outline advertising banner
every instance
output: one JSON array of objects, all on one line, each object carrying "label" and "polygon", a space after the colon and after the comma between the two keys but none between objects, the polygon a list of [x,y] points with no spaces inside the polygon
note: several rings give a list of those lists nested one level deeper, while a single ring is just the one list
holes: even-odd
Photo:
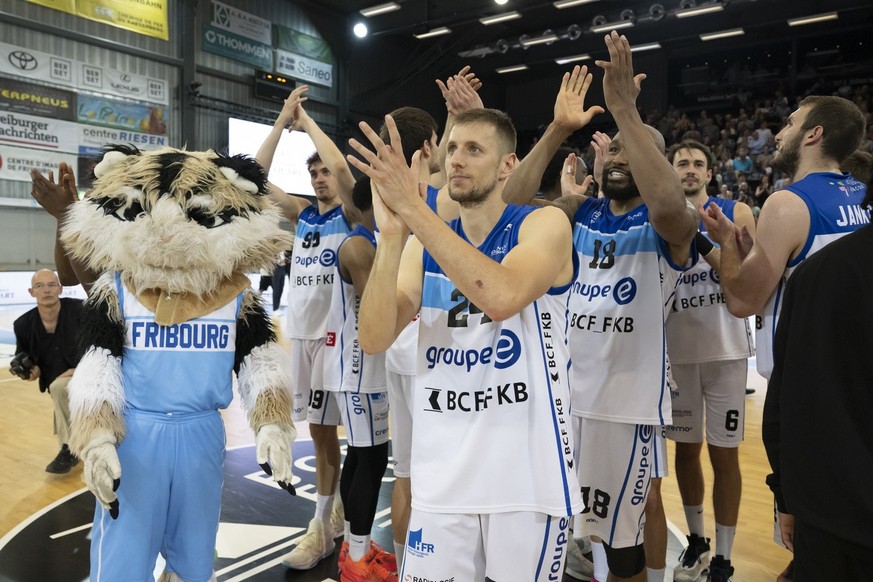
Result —
[{"label": "advertising banner", "polygon": [[214,54],[246,63],[263,70],[272,70],[272,49],[271,45],[252,40],[242,36],[208,25],[204,25],[201,45],[203,50]]},{"label": "advertising banner", "polygon": [[312,36],[281,25],[276,25],[276,48],[280,49],[329,64],[333,63],[331,47],[326,41],[318,37]]},{"label": "advertising banner", "polygon": [[75,88],[104,93],[116,96],[131,98],[167,105],[169,101],[168,89],[166,80],[121,71],[18,46],[0,42],[0,73],[24,77],[28,79]]},{"label": "advertising banner", "polygon": [[29,2],[65,12],[137,33],[162,39],[168,41],[168,23],[167,0],[26,0]]},{"label": "advertising banner", "polygon": [[277,49],[277,61],[276,72],[301,80],[329,87],[332,87],[332,65],[280,49]]},{"label": "advertising banner", "polygon": [[0,77],[0,111],[11,111],[43,117],[48,117],[73,121],[76,114],[76,100],[73,92]]},{"label": "advertising banner", "polygon": [[78,16],[159,39],[168,40],[168,19],[167,0],[76,0],[76,7]]},{"label": "advertising banner", "polygon": [[272,25],[270,21],[215,0],[212,0],[212,26],[268,45],[272,45]]},{"label": "advertising banner", "polygon": [[12,146],[32,148],[71,153],[77,153],[79,147],[77,131],[78,125],[71,122],[33,116],[11,112],[0,112],[0,144]]},{"label": "advertising banner", "polygon": [[72,154],[22,148],[14,148],[0,144],[0,180],[7,180],[31,182],[30,169],[35,168],[45,175],[50,171],[56,172],[60,162],[67,162],[73,167],[78,167],[78,159],[76,155]]},{"label": "advertising banner", "polygon": [[166,134],[166,122],[164,109],[160,106],[153,106],[137,103],[116,101],[111,99],[87,95],[78,95],[77,120],[82,123],[131,131],[161,135]]}]

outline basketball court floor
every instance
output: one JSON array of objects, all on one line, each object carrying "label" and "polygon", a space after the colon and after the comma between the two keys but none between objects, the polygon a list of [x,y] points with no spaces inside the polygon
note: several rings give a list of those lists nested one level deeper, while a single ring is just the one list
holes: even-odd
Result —
[{"label": "basketball court floor", "polygon": [[[43,470],[57,452],[57,443],[52,432],[51,400],[47,394],[40,394],[36,385],[10,376],[7,363],[14,353],[13,320],[32,306],[0,306],[0,444],[0,582],[80,582],[88,580],[88,560],[94,499],[81,480],[81,463],[67,475],[52,475]],[[314,570],[299,572],[282,567],[281,560],[304,534],[315,507],[314,457],[306,423],[297,426],[299,434],[294,451],[296,497],[292,497],[272,483],[255,462],[254,439],[236,399],[224,414],[228,442],[221,520],[217,541],[215,569],[219,582],[292,580],[302,582],[339,581],[335,556],[323,560]],[[751,363],[749,385],[757,391],[747,399],[746,441],[739,451],[744,480],[743,499],[734,550],[735,582],[772,582],[791,557],[773,542],[772,496],[763,481],[769,470],[760,437],[760,422],[766,385]],[[662,486],[669,530],[667,581],[684,543],[684,514],[674,478],[668,476]],[[390,550],[391,546],[390,496],[394,479],[390,462],[383,483],[372,539]],[[715,528],[710,506],[705,517],[710,536]],[[707,492],[711,491],[712,475],[704,458]],[[162,570],[162,564],[156,564],[156,574]],[[667,446],[672,459],[672,444]]]}]

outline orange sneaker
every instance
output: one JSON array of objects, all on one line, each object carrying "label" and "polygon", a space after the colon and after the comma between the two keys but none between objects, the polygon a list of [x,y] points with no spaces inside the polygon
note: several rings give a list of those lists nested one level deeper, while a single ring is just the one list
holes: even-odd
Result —
[{"label": "orange sneaker", "polygon": [[361,560],[357,561],[346,558],[340,568],[340,582],[397,582],[396,567],[396,559],[394,555],[384,551],[381,547],[371,542],[371,549]]},{"label": "orange sneaker", "polygon": [[343,541],[341,547],[338,557],[338,569],[342,571],[343,565],[347,558],[349,553],[349,544],[347,541]]}]

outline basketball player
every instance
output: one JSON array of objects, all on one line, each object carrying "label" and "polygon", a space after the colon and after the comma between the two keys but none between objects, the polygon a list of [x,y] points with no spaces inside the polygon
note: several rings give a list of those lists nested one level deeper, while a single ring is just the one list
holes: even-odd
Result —
[{"label": "basketball player", "polygon": [[343,520],[338,508],[331,519],[341,460],[336,427],[341,421],[335,394],[324,390],[322,357],[326,339],[326,326],[338,247],[361,216],[350,201],[354,178],[339,149],[302,107],[308,87],[302,84],[290,94],[256,157],[268,172],[281,135],[287,126],[305,131],[316,145],[316,151],[307,163],[317,203],[313,204],[306,198],[286,194],[272,183],[268,185],[271,197],[287,219],[297,224],[291,270],[286,332],[291,339],[291,362],[294,381],[293,421],[307,420],[315,449],[317,498],[315,515],[309,524],[307,533],[282,562],[291,569],[308,570],[335,550],[334,538],[342,532]]},{"label": "basketball player", "polygon": [[698,219],[684,198],[678,178],[664,156],[664,139],[656,130],[643,124],[635,105],[643,76],[634,77],[628,40],[614,32],[605,38],[610,60],[596,62],[604,71],[603,87],[607,106],[620,130],[608,147],[603,164],[601,187],[607,198],[597,199],[578,194],[566,195],[556,201],[574,224],[574,245],[580,260],[580,273],[570,298],[570,344],[573,350],[573,410],[579,454],[578,474],[586,507],[583,514],[586,533],[602,538],[612,579],[646,581],[646,558],[643,546],[644,511],[652,476],[655,444],[663,426],[671,421],[663,334],[668,302],[680,272],[693,260],[692,245]]},{"label": "basketball player", "polygon": [[[730,563],[732,545],[736,529],[741,491],[741,477],[737,449],[743,438],[745,391],[749,358],[753,352],[751,333],[747,320],[734,317],[728,312],[719,286],[717,273],[704,261],[700,261],[680,278],[667,323],[667,344],[677,389],[672,398],[673,425],[667,427],[667,436],[676,442],[676,474],[690,535],[672,578],[678,582],[696,582],[708,566],[708,581],[727,582],[734,570]],[[685,140],[669,148],[668,158],[682,183],[686,198],[698,209],[718,204],[728,218],[754,236],[755,221],[750,208],[745,203],[707,196],[706,187],[712,177],[713,156],[708,147],[694,140]],[[714,475],[713,494],[716,552],[711,564],[709,539],[705,535],[703,514],[704,484],[700,455],[705,433]]]},{"label": "basketball player", "polygon": [[[368,355],[362,352],[358,339],[358,311],[360,298],[366,286],[375,253],[376,241],[372,231],[362,225],[357,225],[339,246],[337,268],[333,282],[324,353],[324,388],[336,396],[346,433],[348,446],[340,480],[340,490],[347,520],[344,545],[339,560],[342,582],[366,582],[375,569],[381,570],[383,579],[390,579],[396,570],[396,558],[371,541],[370,536],[376,510],[381,483],[388,461],[388,399],[385,380],[385,354]],[[365,177],[356,183],[353,193],[353,203],[366,216],[365,223],[373,223],[369,180]]]},{"label": "basketball player", "polygon": [[720,248],[719,278],[730,312],[738,317],[756,316],[756,360],[759,373],[769,379],[772,368],[772,342],[777,324],[783,288],[794,269],[805,259],[830,242],[869,223],[869,216],[859,208],[867,188],[851,176],[840,172],[840,164],[859,147],[865,132],[865,119],[857,106],[846,99],[834,96],[811,96],[802,100],[797,110],[789,115],[785,127],[775,136],[776,148],[772,164],[792,178],[793,183],[769,196],[759,216],[755,243],[746,256],[738,243],[742,232],[713,204],[700,214],[710,237]]},{"label": "basketball player", "polygon": [[[380,242],[361,308],[361,342],[365,351],[378,352],[389,346],[417,311],[421,310],[413,433],[413,506],[401,578],[475,580],[546,580],[562,572],[570,516],[582,506],[572,467],[573,442],[568,423],[567,348],[563,334],[568,290],[575,274],[570,230],[558,211],[505,205],[500,193],[515,164],[515,131],[507,116],[494,110],[478,109],[458,115],[447,143],[446,169],[450,196],[460,203],[460,218],[447,225],[426,206],[419,193],[419,155],[407,167],[393,120],[385,117],[391,138],[388,146],[365,124],[360,124],[375,151],[350,141],[367,163],[350,157],[351,163],[371,177]],[[505,451],[528,451],[506,463]],[[407,227],[416,234],[407,243]]]}]

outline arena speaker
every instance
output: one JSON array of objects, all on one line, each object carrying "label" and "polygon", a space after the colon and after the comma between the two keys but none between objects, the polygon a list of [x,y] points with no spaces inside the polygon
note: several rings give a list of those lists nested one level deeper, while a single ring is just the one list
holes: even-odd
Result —
[{"label": "arena speaker", "polygon": [[296,86],[295,81],[283,75],[264,71],[256,70],[254,77],[254,96],[263,99],[282,102],[287,98],[289,94]]}]

